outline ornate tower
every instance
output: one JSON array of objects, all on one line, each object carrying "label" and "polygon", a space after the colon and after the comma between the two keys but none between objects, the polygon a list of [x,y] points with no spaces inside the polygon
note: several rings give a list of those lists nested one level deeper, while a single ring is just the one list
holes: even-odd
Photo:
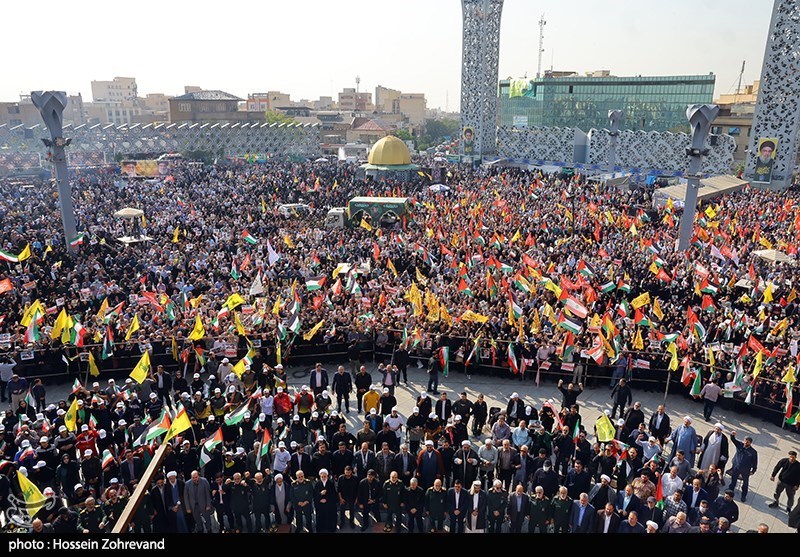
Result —
[{"label": "ornate tower", "polygon": [[463,24],[462,55],[461,106],[461,129],[460,154],[479,158],[496,152],[497,105],[500,23],[503,4],[503,0],[462,0]]},{"label": "ornate tower", "polygon": [[[774,0],[773,10],[765,51],[745,173],[745,177],[757,184],[776,189],[786,188],[790,185],[798,148],[798,133],[800,129],[800,44],[800,0]],[[758,160],[763,149],[763,161]]]}]

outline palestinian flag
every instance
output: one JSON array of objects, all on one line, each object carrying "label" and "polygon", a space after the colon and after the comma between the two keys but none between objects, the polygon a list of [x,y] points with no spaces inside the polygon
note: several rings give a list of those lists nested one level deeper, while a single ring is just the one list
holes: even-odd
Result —
[{"label": "palestinian flag", "polygon": [[594,269],[587,264],[582,258],[578,263],[577,269],[580,274],[585,277],[594,277],[595,273]]},{"label": "palestinian flag", "polygon": [[620,279],[617,285],[617,289],[622,291],[626,293],[630,293],[631,288],[629,283],[627,283],[624,279]]},{"label": "palestinian flag", "polygon": [[662,342],[672,343],[677,341],[680,336],[680,333],[673,333],[665,334],[661,333],[659,339]]},{"label": "palestinian flag", "polygon": [[459,281],[457,288],[458,292],[460,292],[468,296],[472,297],[473,293],[466,281],[462,278]]},{"label": "palestinian flag", "polygon": [[282,341],[286,339],[288,333],[286,327],[279,321],[278,320],[277,327],[277,338]]},{"label": "palestinian flag", "polygon": [[557,322],[557,326],[562,328],[576,335],[580,334],[582,326],[578,323],[566,317],[563,312],[559,314]]},{"label": "palestinian flag", "polygon": [[501,263],[498,269],[502,272],[509,273],[513,272],[513,267],[503,263]]},{"label": "palestinian flag", "polygon": [[659,476],[657,483],[655,498],[656,500],[656,507],[663,510],[665,503],[664,505],[663,485],[660,477]]},{"label": "palestinian flag", "polygon": [[513,347],[513,343],[509,343],[508,348],[507,359],[509,366],[510,371],[512,371],[515,375],[519,373],[519,369],[515,353]]},{"label": "palestinian flag", "polygon": [[256,468],[260,470],[261,466],[262,459],[269,456],[271,445],[272,438],[269,430],[265,428],[263,431],[263,434],[259,450],[256,461]]},{"label": "palestinian flag", "polygon": [[600,287],[601,292],[605,293],[609,293],[616,289],[616,284],[613,282],[609,281],[609,282],[602,284]]},{"label": "palestinian flag", "polygon": [[648,317],[640,310],[636,308],[634,316],[634,321],[637,326],[646,327],[650,327],[651,323]]},{"label": "palestinian flag", "polygon": [[102,340],[102,348],[101,359],[104,360],[114,355],[114,344],[113,333],[111,327],[107,325],[105,333]]},{"label": "palestinian flag", "polygon": [[103,453],[102,462],[102,469],[104,470],[113,463],[115,462],[115,458],[109,449],[105,449]]},{"label": "palestinian flag", "polygon": [[474,341],[472,349],[467,357],[465,361],[465,368],[468,368],[474,358],[479,357],[478,351],[480,343],[480,337],[476,337]]},{"label": "palestinian flag", "polygon": [[525,278],[519,274],[517,274],[514,280],[514,284],[516,288],[517,288],[523,292],[528,293],[531,291],[531,286],[529,282]]},{"label": "palestinian flag", "polygon": [[509,300],[510,308],[513,314],[515,319],[519,319],[522,316],[523,312],[522,308],[519,306],[512,295]]},{"label": "palestinian flag", "polygon": [[790,417],[785,419],[785,423],[788,425],[797,425],[798,421],[800,418],[800,409],[799,409]]},{"label": "palestinian flag", "polygon": [[223,442],[223,438],[222,429],[219,427],[212,437],[211,437],[204,442],[201,449],[199,459],[199,466],[202,467],[211,461],[211,454],[214,449]]},{"label": "palestinian flag", "polygon": [[289,321],[287,329],[295,334],[299,334],[302,325],[298,313],[294,313],[291,317]]},{"label": "palestinian flag", "polygon": [[231,268],[230,275],[234,280],[238,280],[240,277],[239,271],[236,263],[234,259],[231,264]]},{"label": "palestinian flag", "polygon": [[252,245],[258,244],[258,240],[250,234],[248,230],[244,230],[242,234],[242,239],[243,237],[244,241]]},{"label": "palestinian flag", "polygon": [[709,312],[713,312],[717,309],[710,295],[706,294],[702,297],[701,307],[702,309]]},{"label": "palestinian flag", "polygon": [[707,332],[705,327],[700,322],[696,322],[693,326],[693,330],[699,340],[703,341],[705,339]]},{"label": "palestinian flag", "polygon": [[707,278],[701,283],[700,290],[702,293],[709,294],[713,296],[718,293],[718,287],[713,284],[709,282]]},{"label": "palestinian flag", "polygon": [[162,413],[159,419],[151,424],[146,433],[145,440],[148,443],[166,433],[170,429],[171,423],[169,415],[166,410],[162,410]]},{"label": "palestinian flag", "polygon": [[308,291],[314,291],[322,289],[324,287],[326,280],[326,276],[310,279],[306,281],[306,287]]},{"label": "palestinian flag", "polygon": [[226,414],[224,420],[226,425],[230,426],[237,424],[243,420],[245,413],[249,411],[249,400],[247,400],[237,409],[233,412]]}]

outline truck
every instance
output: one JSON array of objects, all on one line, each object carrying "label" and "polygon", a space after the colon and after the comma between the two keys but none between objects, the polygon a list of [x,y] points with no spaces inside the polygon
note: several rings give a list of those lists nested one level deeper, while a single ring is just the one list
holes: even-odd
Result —
[{"label": "truck", "polygon": [[325,221],[325,226],[329,228],[343,228],[347,226],[358,226],[363,218],[373,226],[392,226],[403,218],[408,218],[410,211],[410,200],[406,197],[354,197],[348,203],[347,207],[334,207],[328,211]]}]

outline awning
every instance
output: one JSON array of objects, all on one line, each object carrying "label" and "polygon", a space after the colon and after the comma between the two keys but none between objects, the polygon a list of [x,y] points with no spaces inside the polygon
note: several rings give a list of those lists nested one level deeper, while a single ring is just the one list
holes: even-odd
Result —
[{"label": "awning", "polygon": [[763,250],[756,250],[752,253],[768,261],[777,262],[785,262],[794,263],[795,259],[783,252],[773,249],[767,249]]},{"label": "awning", "polygon": [[[700,180],[700,188],[698,192],[698,204],[700,202],[743,189],[749,182],[730,175],[721,175]],[[678,206],[681,206],[685,198],[687,184],[684,183],[676,185],[658,189],[654,193],[654,203],[657,208],[666,203],[666,198],[670,198],[674,201],[679,201]]]},{"label": "awning", "polygon": [[143,216],[144,212],[140,209],[127,207],[122,209],[115,212],[114,216],[121,218],[135,218]]}]

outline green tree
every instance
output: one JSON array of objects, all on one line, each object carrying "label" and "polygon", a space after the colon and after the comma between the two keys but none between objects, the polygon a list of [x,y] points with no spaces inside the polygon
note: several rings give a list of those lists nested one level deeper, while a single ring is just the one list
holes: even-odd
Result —
[{"label": "green tree", "polygon": [[281,112],[272,110],[267,110],[265,113],[266,123],[271,124],[280,124],[284,123],[289,124],[294,124],[298,122],[296,120],[286,115]]},{"label": "green tree", "polygon": [[411,140],[415,139],[414,138],[408,130],[403,129],[399,129],[394,132],[394,135],[400,139],[404,141]]}]

